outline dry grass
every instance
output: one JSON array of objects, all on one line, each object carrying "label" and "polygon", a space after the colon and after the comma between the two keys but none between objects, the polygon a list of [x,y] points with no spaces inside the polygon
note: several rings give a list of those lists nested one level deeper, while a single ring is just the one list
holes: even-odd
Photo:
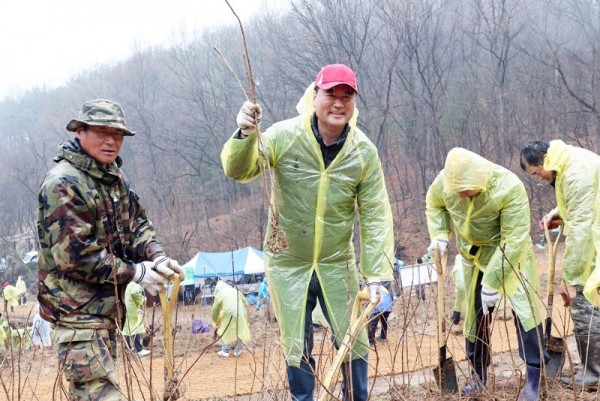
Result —
[{"label": "dry grass", "polygon": [[[219,341],[211,333],[191,335],[192,320],[200,318],[207,324],[210,320],[210,306],[197,304],[192,306],[179,305],[176,311],[175,356],[177,377],[180,382],[181,400],[290,400],[286,385],[285,366],[278,344],[278,331],[276,323],[268,319],[265,310],[258,311],[252,306],[249,311],[253,338],[239,358],[219,358],[216,354],[220,347]],[[441,395],[430,369],[438,364],[435,313],[435,286],[429,286],[425,302],[420,300],[408,289],[396,300],[394,312],[391,316],[388,342],[379,342],[369,355],[372,400],[419,400],[462,399],[457,395]],[[54,400],[65,399],[62,375],[59,371],[55,352],[15,347],[5,357],[0,372],[0,399],[15,400]],[[152,355],[141,359],[129,352],[121,353],[118,363],[121,382],[125,393],[138,400],[161,400],[164,382],[162,318],[159,308],[147,308],[148,317],[152,331]],[[501,320],[502,314],[498,313],[493,330],[492,345],[493,356],[492,369],[493,379],[480,399],[516,400],[525,365],[518,357],[513,320]],[[450,329],[448,344],[449,353],[457,363],[457,375],[460,387],[467,382],[468,368],[464,355],[464,340],[458,327]],[[316,331],[315,356],[318,368],[317,378],[324,378],[334,354],[327,329],[322,328]],[[585,400],[599,399],[598,393],[576,392],[563,387],[555,381],[549,381],[546,386],[546,400],[580,399]],[[16,308],[9,316],[12,325],[23,328],[30,319],[30,304]],[[554,334],[558,335],[563,330],[568,333],[570,321],[564,308],[555,308],[553,316],[556,323]],[[545,254],[540,252],[540,275],[544,280]],[[568,340],[574,364],[577,355],[571,336]],[[452,300],[450,295],[447,304],[449,317]],[[565,372],[570,368],[567,362]]]}]

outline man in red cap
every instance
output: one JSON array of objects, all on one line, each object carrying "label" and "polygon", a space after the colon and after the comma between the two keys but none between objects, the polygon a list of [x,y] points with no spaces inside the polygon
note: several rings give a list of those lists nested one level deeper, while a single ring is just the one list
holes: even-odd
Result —
[{"label": "man in red cap", "polygon": [[[238,129],[226,143],[221,155],[225,173],[239,182],[247,182],[259,177],[262,167],[270,168],[275,181],[272,192],[270,220],[265,239],[266,270],[272,302],[280,329],[280,340],[286,361],[290,392],[294,401],[313,401],[316,366],[313,356],[312,312],[318,301],[334,335],[338,348],[350,325],[352,302],[358,292],[360,279],[364,279],[369,286],[372,303],[376,302],[381,281],[391,281],[393,277],[394,244],[391,211],[380,161],[376,147],[357,126],[355,105],[358,88],[354,71],[341,63],[325,66],[319,73],[307,94],[313,98],[299,103],[305,107],[297,117],[276,123],[263,133],[258,135],[262,107],[246,101],[237,116]],[[342,391],[344,400],[366,401],[368,397],[367,364],[369,345],[364,328],[353,343],[350,360],[342,365],[343,379]],[[353,243],[355,221],[359,228],[356,234],[360,239],[360,273],[357,267]],[[281,234],[287,245],[277,248],[269,240],[273,231]]]}]

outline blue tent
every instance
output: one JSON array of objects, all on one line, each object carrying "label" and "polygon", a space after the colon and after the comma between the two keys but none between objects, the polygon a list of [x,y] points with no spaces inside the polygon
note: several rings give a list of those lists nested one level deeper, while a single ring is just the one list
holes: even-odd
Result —
[{"label": "blue tent", "polygon": [[248,247],[237,250],[224,252],[199,252],[194,258],[183,266],[193,266],[193,273],[194,279],[210,278],[215,277],[226,277],[247,274],[264,273],[263,252],[251,247]]}]

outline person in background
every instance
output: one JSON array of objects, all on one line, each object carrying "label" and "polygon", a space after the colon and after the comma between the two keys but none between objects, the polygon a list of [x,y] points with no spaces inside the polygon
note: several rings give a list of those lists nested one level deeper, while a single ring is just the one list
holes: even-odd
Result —
[{"label": "person in background", "polygon": [[429,187],[426,198],[426,214],[429,233],[432,240],[428,252],[438,249],[441,254],[446,253],[452,230],[456,236],[456,246],[462,260],[465,277],[471,277],[464,285],[468,304],[463,330],[466,340],[466,353],[471,365],[471,383],[462,389],[463,396],[471,396],[484,391],[488,376],[490,339],[491,313],[499,299],[504,296],[510,299],[514,315],[518,341],[519,355],[526,363],[527,379],[519,395],[519,400],[536,400],[540,397],[541,366],[550,360],[544,345],[540,311],[539,281],[530,233],[530,214],[529,201],[523,184],[515,174],[466,149],[454,148],[448,152],[444,168]]},{"label": "person in background", "polygon": [[377,306],[374,309],[369,318],[368,338],[371,346],[375,345],[376,333],[379,322],[381,322],[381,330],[378,339],[382,341],[387,341],[388,325],[388,320],[389,316],[393,310],[393,298],[389,291],[384,287],[380,291],[381,300]]},{"label": "person in background", "polygon": [[39,304],[36,303],[34,310],[34,315],[32,327],[32,335],[31,339],[33,346],[36,351],[41,349],[52,350],[51,330],[50,323],[45,320],[40,316],[39,309]]},{"label": "person in background", "polygon": [[[221,154],[222,164],[226,175],[240,182],[249,182],[259,177],[263,166],[270,169],[274,181],[269,218],[264,247],[271,300],[280,330],[280,341],[286,362],[289,387],[293,401],[312,401],[314,396],[316,363],[312,355],[314,343],[312,313],[318,301],[332,329],[336,346],[340,345],[349,327],[350,308],[359,288],[359,279],[364,278],[370,290],[371,302],[376,303],[381,281],[393,281],[394,242],[392,214],[377,148],[356,125],[358,114],[355,107],[358,90],[355,72],[344,64],[333,64],[322,67],[298,104],[299,116],[276,123],[260,135],[260,147],[258,134],[262,111],[260,105],[245,101],[237,116],[238,128],[225,144]],[[349,363],[342,364],[344,400],[364,401],[368,400],[368,337],[364,328],[354,343]],[[360,264],[356,260],[353,238],[360,240]],[[282,242],[272,241],[273,234],[285,239],[286,246],[278,246]],[[354,232],[355,221],[359,230]]]},{"label": "person in background", "polygon": [[554,187],[557,207],[545,215],[540,222],[540,229],[544,230],[544,225],[554,228],[564,224],[565,244],[562,266],[562,285],[559,290],[565,306],[569,307],[574,325],[573,329],[582,368],[578,370],[574,377],[563,377],[560,381],[570,386],[596,388],[600,380],[600,312],[593,296],[600,284],[598,273],[600,257],[600,156],[588,150],[567,144],[560,140],[547,141],[531,141],[521,148],[521,167],[529,174]]},{"label": "person in background", "polygon": [[264,303],[268,309],[270,306],[269,300],[268,285],[267,277],[265,276],[261,282],[261,283],[258,290],[257,297],[258,298],[257,305],[257,310],[261,308]]},{"label": "person in background", "polygon": [[38,299],[42,318],[53,324],[59,359],[59,369],[63,371],[68,384],[70,400],[106,399],[119,400],[125,399],[118,384],[116,367],[117,335],[125,320],[124,298],[126,285],[132,282],[140,284],[149,294],[156,295],[175,274],[183,276],[184,272],[176,261],[167,257],[163,248],[156,238],[156,231],[140,202],[140,198],[132,189],[120,168],[122,161],[119,156],[125,137],[135,135],[126,125],[122,106],[112,100],[94,99],[82,104],[78,118],[71,119],[65,128],[76,135],[59,146],[54,160],[57,164],[47,172],[39,190],[38,201]]},{"label": "person in background", "polygon": [[8,312],[8,307],[10,304],[11,312],[14,312],[14,307],[18,305],[19,291],[16,287],[11,285],[8,281],[4,283],[3,293],[4,301],[4,311],[6,315]]},{"label": "person in background", "polygon": [[27,288],[22,276],[18,276],[18,278],[15,286],[19,292],[18,300],[18,304],[21,305],[25,305],[26,303],[26,298]]},{"label": "person in background", "polygon": [[229,357],[229,352],[232,345],[233,347],[234,356],[237,357],[242,353],[244,344],[251,340],[251,334],[248,321],[247,308],[248,302],[242,293],[235,288],[219,280],[216,285],[212,310],[212,322],[214,327],[218,326],[217,335],[221,338],[222,344],[221,350],[217,353],[221,357]]},{"label": "person in background", "polygon": [[145,322],[145,311],[146,299],[143,287],[136,282],[131,282],[126,286],[125,297],[126,317],[122,332],[126,339],[128,346],[133,350],[141,357],[149,355],[151,352],[143,347],[142,338],[146,331]]}]

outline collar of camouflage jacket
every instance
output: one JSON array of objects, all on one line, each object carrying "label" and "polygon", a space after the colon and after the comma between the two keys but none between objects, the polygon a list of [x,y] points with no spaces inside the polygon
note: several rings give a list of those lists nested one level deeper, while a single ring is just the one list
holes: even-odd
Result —
[{"label": "collar of camouflage jacket", "polygon": [[95,178],[100,180],[109,185],[114,183],[117,179],[122,179],[120,168],[122,161],[118,156],[116,162],[106,165],[99,164],[81,148],[79,142],[76,138],[72,138],[59,145],[56,156],[53,160],[57,163],[64,160],[76,167],[78,169]]}]

